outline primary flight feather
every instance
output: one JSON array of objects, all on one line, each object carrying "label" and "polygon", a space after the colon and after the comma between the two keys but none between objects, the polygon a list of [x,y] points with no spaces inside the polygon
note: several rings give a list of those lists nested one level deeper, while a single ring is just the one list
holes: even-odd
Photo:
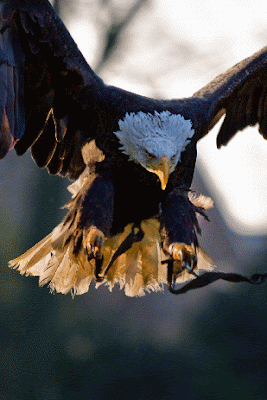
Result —
[{"label": "primary flight feather", "polygon": [[[205,210],[212,206],[212,201],[204,196],[195,199],[190,192],[195,166],[197,142],[225,115],[217,140],[218,146],[227,144],[236,132],[248,126],[258,123],[261,134],[267,138],[267,107],[266,94],[267,52],[266,48],[238,64],[220,76],[189,98],[169,100],[158,100],[138,95],[115,87],[107,86],[92,70],[85,60],[65,27],[47,0],[10,0],[0,4],[0,158],[4,157],[13,146],[19,156],[31,148],[32,156],[39,167],[46,167],[51,174],[60,174],[76,181],[69,188],[73,197],[66,206],[69,210],[65,218],[49,235],[27,252],[9,263],[23,273],[40,277],[40,284],[49,283],[51,289],[64,293],[82,294],[87,291],[93,278],[98,285],[104,283],[111,288],[118,282],[128,296],[142,295],[145,291],[160,290],[165,282],[172,293],[180,293],[175,284],[191,278],[198,282],[197,273],[199,269],[212,270],[213,263],[198,245],[197,235],[200,231],[196,215],[207,217]],[[237,274],[227,280],[238,281]],[[252,283],[259,282],[255,277]]]}]

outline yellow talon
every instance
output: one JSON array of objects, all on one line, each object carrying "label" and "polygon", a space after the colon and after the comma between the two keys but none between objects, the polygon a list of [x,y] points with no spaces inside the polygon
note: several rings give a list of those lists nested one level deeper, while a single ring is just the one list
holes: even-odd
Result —
[{"label": "yellow talon", "polygon": [[88,231],[86,237],[84,241],[84,247],[89,257],[100,258],[102,257],[101,251],[103,243],[105,239],[105,236],[102,231],[95,227],[96,226],[91,226]]},{"label": "yellow talon", "polygon": [[196,276],[194,269],[196,268],[197,264],[196,250],[194,245],[188,245],[184,243],[174,243],[169,246],[169,252],[172,258],[171,270],[168,272],[169,280],[169,284],[174,285],[177,279],[182,273],[185,270],[189,271],[187,272]]}]

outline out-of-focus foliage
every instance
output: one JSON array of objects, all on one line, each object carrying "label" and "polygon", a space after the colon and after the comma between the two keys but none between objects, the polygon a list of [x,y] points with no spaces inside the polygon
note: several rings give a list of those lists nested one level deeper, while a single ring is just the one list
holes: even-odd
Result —
[{"label": "out-of-focus foliage", "polygon": [[[46,171],[39,170],[30,160],[29,153],[20,159],[11,153],[1,164],[0,232],[1,288],[1,334],[1,384],[0,399],[37,400],[104,400],[108,399],[153,400],[189,399],[206,400],[222,399],[265,400],[267,390],[266,345],[267,327],[266,287],[232,286],[224,282],[177,298],[165,289],[164,293],[153,293],[137,299],[128,298],[116,288],[110,293],[107,288],[92,289],[85,295],[73,299],[69,296],[49,294],[48,288],[38,288],[37,279],[24,277],[7,268],[7,262],[47,235],[60,220],[65,212],[58,209],[68,200],[65,188],[68,183],[63,179],[49,176]],[[211,236],[217,235],[217,253],[223,262],[228,256],[222,234],[236,245],[243,239],[229,232],[221,221],[220,229],[209,231]],[[267,246],[260,260],[250,259],[240,267],[244,273],[253,264],[253,271],[266,269]],[[59,9],[65,14],[64,6],[69,2],[57,1]],[[253,242],[247,237],[247,245]],[[98,3],[108,4],[107,0]]]}]

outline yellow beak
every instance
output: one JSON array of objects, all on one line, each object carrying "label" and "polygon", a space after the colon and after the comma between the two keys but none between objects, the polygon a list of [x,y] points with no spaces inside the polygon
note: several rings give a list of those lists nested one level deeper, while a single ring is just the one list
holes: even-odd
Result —
[{"label": "yellow beak", "polygon": [[166,188],[169,176],[170,170],[170,160],[165,156],[164,156],[159,159],[159,162],[157,166],[154,170],[153,172],[158,175],[159,178],[161,183],[161,189],[164,190]]}]

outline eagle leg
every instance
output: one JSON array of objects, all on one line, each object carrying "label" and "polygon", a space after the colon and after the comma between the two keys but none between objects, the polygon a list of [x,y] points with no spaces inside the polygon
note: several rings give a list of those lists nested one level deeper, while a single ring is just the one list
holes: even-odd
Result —
[{"label": "eagle leg", "polygon": [[92,176],[89,170],[85,170],[81,177],[68,188],[73,194],[73,198],[67,205],[69,211],[63,222],[63,227],[68,233],[65,241],[66,245],[73,239],[73,253],[76,257],[81,253],[90,261],[95,259],[95,277],[97,281],[101,280],[100,275],[103,262],[103,245],[105,241],[110,235],[110,230],[112,225],[113,217],[114,189],[112,181],[100,175]]},{"label": "eagle leg", "polygon": [[106,238],[104,234],[101,230],[94,226],[90,226],[85,237],[83,242],[84,248],[85,253],[87,254],[88,260],[95,259],[95,278],[97,282],[101,282],[104,278],[100,276],[100,274],[102,270],[103,260],[104,262],[102,251],[102,246]]},{"label": "eagle leg", "polygon": [[192,199],[192,203],[188,197],[188,191],[177,187],[167,194],[163,201],[161,206],[160,229],[163,251],[171,258],[165,261],[168,265],[167,279],[169,290],[175,294],[175,284],[183,281],[197,275],[198,266],[197,253],[199,248],[198,244],[197,233],[200,233],[200,228],[197,219],[197,214],[201,214],[206,217],[204,210],[206,207],[204,202],[204,198]]}]

